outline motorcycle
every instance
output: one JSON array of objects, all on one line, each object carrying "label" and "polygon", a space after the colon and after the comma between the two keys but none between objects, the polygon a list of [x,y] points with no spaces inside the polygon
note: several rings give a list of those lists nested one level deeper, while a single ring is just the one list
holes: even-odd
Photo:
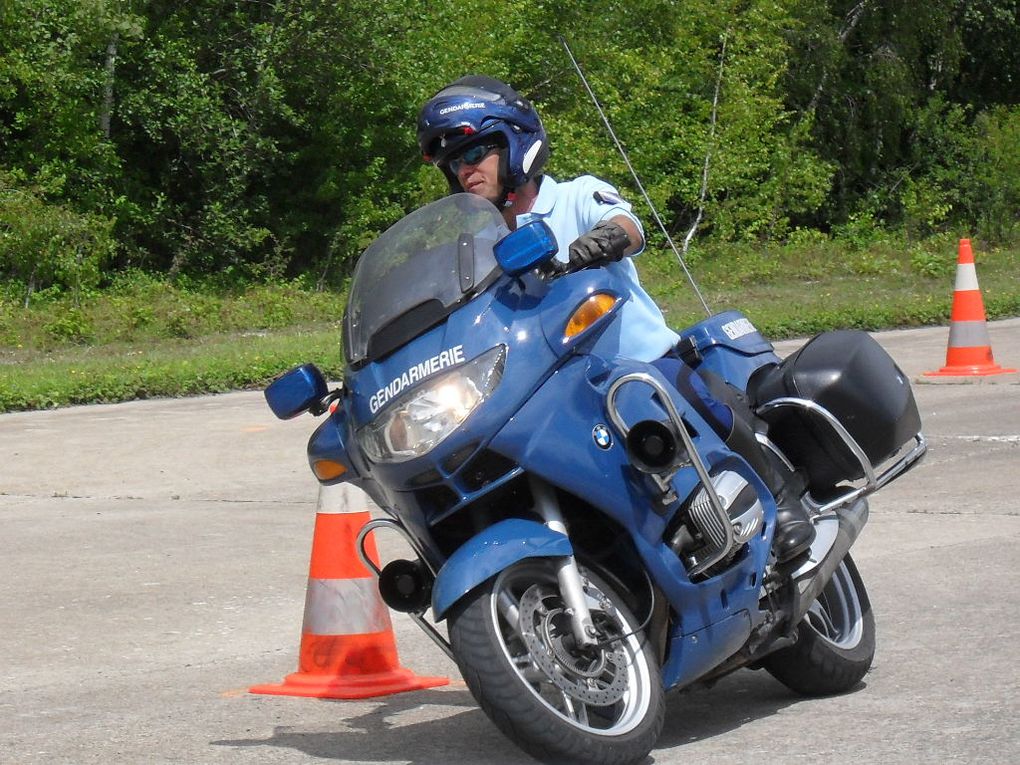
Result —
[{"label": "motorcycle", "polygon": [[[824,332],[783,361],[744,315],[729,310],[684,329],[678,350],[686,363],[745,401],[755,447],[809,511],[817,532],[808,552],[781,564],[772,550],[778,500],[745,448],[743,455],[716,432],[702,407],[680,393],[658,366],[614,356],[626,290],[608,268],[566,271],[554,258],[558,246],[545,223],[533,222],[510,232],[497,209],[481,197],[458,193],[416,210],[387,230],[362,254],[353,277],[342,333],[346,367],[342,385],[332,391],[313,364],[293,369],[267,387],[266,398],[277,417],[329,413],[307,444],[310,467],[322,484],[348,481],[365,491],[387,515],[368,522],[358,538],[359,555],[378,575],[381,598],[391,608],[409,614],[455,662],[482,709],[509,738],[540,761],[630,764],[646,757],[663,729],[664,691],[712,682],[742,667],[763,668],[799,694],[833,694],[854,688],[869,669],[875,649],[875,621],[864,584],[849,551],[868,518],[867,497],[916,465],[927,449],[909,382],[888,355],[865,332]],[[365,552],[365,535],[382,528],[401,533],[418,557],[377,568]]]}]

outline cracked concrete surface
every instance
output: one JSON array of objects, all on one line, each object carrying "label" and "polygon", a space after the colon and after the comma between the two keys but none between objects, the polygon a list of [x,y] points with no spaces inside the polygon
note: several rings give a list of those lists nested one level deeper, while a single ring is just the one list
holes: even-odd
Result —
[{"label": "cracked concrete surface", "polygon": [[[507,763],[525,762],[479,711],[453,666],[406,618],[393,618],[402,663],[422,674],[447,674],[455,681],[446,688],[353,703],[247,695],[249,684],[277,681],[296,667],[316,493],[303,453],[314,420],[276,421],[255,392],[0,415],[0,762],[9,763]],[[873,498],[871,520],[853,552],[869,589],[878,624],[878,654],[864,685],[850,694],[826,699],[798,699],[762,672],[742,671],[707,689],[672,696],[654,762],[785,763],[1020,763],[1018,632],[1020,625],[1020,385],[1008,380],[997,384],[917,384],[915,389],[931,448],[923,464]],[[947,332],[940,328],[876,334],[912,379],[943,364]],[[1003,366],[1020,366],[1020,318],[990,325],[996,359]],[[383,557],[403,554],[394,539],[380,542]]]}]

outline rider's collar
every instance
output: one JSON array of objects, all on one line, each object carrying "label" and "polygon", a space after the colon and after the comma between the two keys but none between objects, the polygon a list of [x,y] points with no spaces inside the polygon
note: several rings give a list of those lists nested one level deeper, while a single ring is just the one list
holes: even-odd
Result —
[{"label": "rider's collar", "polygon": [[543,174],[539,180],[540,183],[538,193],[529,213],[541,216],[546,216],[551,213],[555,203],[556,197],[555,187],[558,185],[555,180],[547,174]]}]

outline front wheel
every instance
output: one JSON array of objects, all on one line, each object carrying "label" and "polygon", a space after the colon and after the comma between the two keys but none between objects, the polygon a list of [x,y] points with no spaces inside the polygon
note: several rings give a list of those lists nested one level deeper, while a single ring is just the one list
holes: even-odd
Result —
[{"label": "front wheel", "polygon": [[798,627],[798,640],[794,645],[765,657],[762,663],[766,670],[789,688],[804,695],[813,696],[829,695],[848,691],[858,684],[870,668],[875,650],[875,620],[863,581],[851,557],[847,554],[822,592],[812,604]]},{"label": "front wheel", "polygon": [[586,597],[600,635],[598,648],[581,649],[576,645],[552,560],[532,559],[515,564],[467,595],[450,618],[450,637],[456,660],[471,692],[492,721],[519,746],[537,759],[548,762],[614,765],[642,761],[654,745],[663,725],[664,703],[660,674],[649,643],[638,629],[639,624],[615,591],[590,571],[581,569]]}]

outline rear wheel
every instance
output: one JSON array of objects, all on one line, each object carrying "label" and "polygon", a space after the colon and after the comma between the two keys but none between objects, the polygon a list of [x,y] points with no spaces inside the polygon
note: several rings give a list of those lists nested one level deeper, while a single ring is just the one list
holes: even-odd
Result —
[{"label": "rear wheel", "polygon": [[546,762],[614,765],[642,761],[654,745],[663,725],[664,702],[659,669],[643,633],[633,634],[639,624],[613,589],[591,572],[581,569],[586,597],[601,644],[584,650],[576,645],[552,560],[530,559],[512,566],[467,595],[450,619],[450,640],[466,683],[485,712],[504,733],[531,755]]},{"label": "rear wheel", "polygon": [[798,639],[795,645],[770,655],[762,663],[764,668],[786,686],[799,693],[810,696],[828,695],[848,691],[858,684],[871,666],[875,650],[875,621],[863,581],[851,557],[847,554],[822,592],[814,602],[798,627]]}]

